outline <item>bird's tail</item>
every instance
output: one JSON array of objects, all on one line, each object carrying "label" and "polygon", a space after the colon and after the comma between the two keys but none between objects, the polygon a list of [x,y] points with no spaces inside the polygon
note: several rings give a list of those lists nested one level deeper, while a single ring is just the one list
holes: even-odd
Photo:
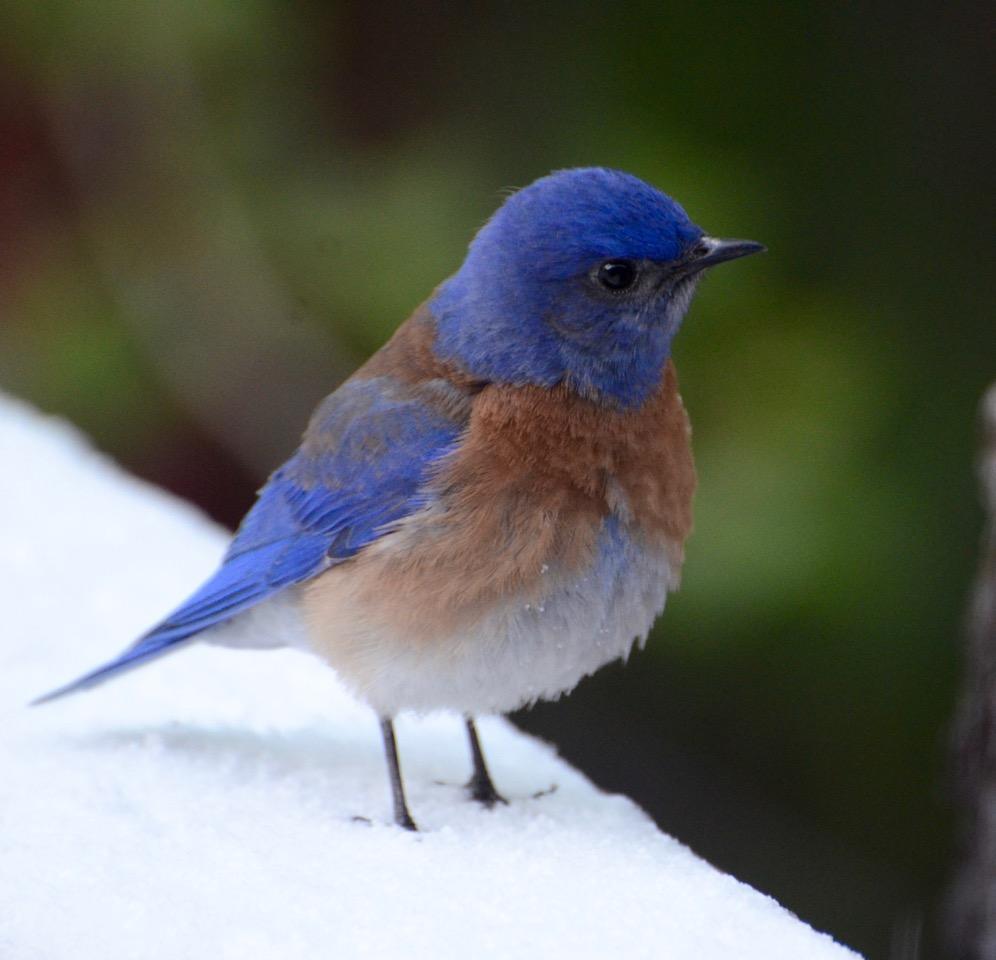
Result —
[{"label": "bird's tail", "polygon": [[186,646],[196,638],[189,631],[160,629],[151,632],[121,653],[118,657],[72,681],[32,700],[30,706],[37,706],[99,685],[121,674],[159,657]]},{"label": "bird's tail", "polygon": [[271,573],[273,565],[284,560],[287,553],[287,544],[279,539],[252,550],[228,554],[220,567],[187,601],[115,659],[75,680],[34,700],[31,705],[42,704],[98,685],[120,674],[189,644],[199,633],[225,623],[287,584]]}]

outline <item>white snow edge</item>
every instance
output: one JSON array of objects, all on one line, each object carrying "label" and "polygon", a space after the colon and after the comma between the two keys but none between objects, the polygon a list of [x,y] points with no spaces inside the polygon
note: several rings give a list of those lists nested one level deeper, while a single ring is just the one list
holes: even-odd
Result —
[{"label": "white snow edge", "polygon": [[377,727],[371,712],[348,698],[329,669],[297,652],[242,652],[195,646],[95,691],[52,706],[30,710],[26,701],[117,653],[209,574],[224,549],[227,535],[188,505],[130,477],[97,453],[70,427],[0,394],[0,601],[3,611],[0,762],[0,955],[9,960],[156,958],[499,958],[527,957],[793,960],[856,957],[761,894],[711,867],[657,828],[630,800],[601,793],[546,746],[499,720],[483,721],[482,735],[496,781],[513,803],[488,812],[465,800],[460,788],[469,764],[459,719],[443,715],[399,721],[399,739],[412,808],[424,832],[413,836],[389,825],[389,797]]}]

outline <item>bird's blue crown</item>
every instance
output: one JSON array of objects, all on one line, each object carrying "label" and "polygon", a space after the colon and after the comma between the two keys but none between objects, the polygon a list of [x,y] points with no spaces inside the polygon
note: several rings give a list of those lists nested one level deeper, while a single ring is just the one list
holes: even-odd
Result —
[{"label": "bird's blue crown", "polygon": [[673,338],[695,285],[665,282],[669,265],[679,262],[703,235],[676,201],[632,175],[603,168],[581,168],[554,173],[511,195],[476,236],[459,271],[439,288],[429,306],[438,323],[436,351],[477,377],[504,383],[550,386],[564,381],[585,396],[626,407],[641,404],[659,384]]}]

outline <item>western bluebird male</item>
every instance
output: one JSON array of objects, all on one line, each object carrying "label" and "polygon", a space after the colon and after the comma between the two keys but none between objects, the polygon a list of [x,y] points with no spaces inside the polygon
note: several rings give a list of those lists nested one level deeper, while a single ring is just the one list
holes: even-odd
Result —
[{"label": "western bluebird male", "polygon": [[242,523],[220,567],[196,593],[115,660],[36,701],[41,703],[91,686],[197,639],[242,647],[300,646],[323,658],[380,717],[398,825],[415,830],[404,795],[392,719],[401,710],[451,709],[464,715],[473,758],[472,797],[489,806],[501,801],[488,772],[472,718],[478,713],[503,713],[561,693],[644,638],[679,578],[696,482],[685,412],[670,355],[672,341],[705,268],[764,249],[754,242],[708,238],[675,201],[632,175],[606,168],[558,171],[511,195],[475,237],[464,262],[357,372],[318,406],[296,453],[272,475]]}]

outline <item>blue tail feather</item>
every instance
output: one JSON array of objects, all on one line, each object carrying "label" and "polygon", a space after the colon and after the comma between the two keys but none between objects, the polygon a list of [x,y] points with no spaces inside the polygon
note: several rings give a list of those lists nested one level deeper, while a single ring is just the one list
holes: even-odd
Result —
[{"label": "blue tail feather", "polygon": [[178,638],[160,635],[156,633],[145,638],[126,650],[118,657],[69,683],[32,700],[30,705],[35,706],[50,702],[101,684],[106,681],[125,672],[182,647],[185,641],[191,642],[195,639],[193,634]]},{"label": "blue tail feather", "polygon": [[32,701],[32,705],[39,705],[98,685],[116,676],[187,644],[203,631],[226,622],[276,591],[281,587],[260,576],[260,570],[267,571],[274,563],[271,555],[287,545],[275,544],[266,549],[244,554],[229,560],[197,591],[175,611],[116,658],[79,678]]}]

